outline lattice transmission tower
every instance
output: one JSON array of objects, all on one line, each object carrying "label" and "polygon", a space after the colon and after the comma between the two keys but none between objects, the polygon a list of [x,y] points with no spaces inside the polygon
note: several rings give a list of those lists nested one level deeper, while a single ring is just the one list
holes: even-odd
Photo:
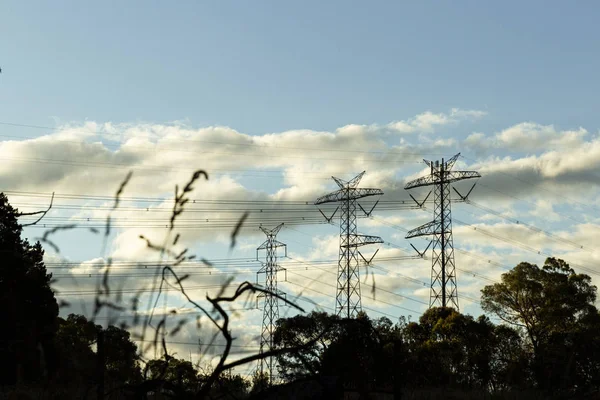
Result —
[{"label": "lattice transmission tower", "polygon": [[[264,243],[257,248],[257,261],[262,250],[266,253],[262,266],[257,273],[257,282],[259,274],[265,274],[265,281],[264,288],[270,293],[262,293],[258,295],[258,299],[264,298],[262,329],[260,345],[260,354],[274,349],[274,339],[275,323],[279,319],[278,298],[275,294],[282,296],[285,294],[277,288],[277,273],[286,270],[277,264],[278,249],[283,248],[287,257],[287,245],[276,240],[276,236],[284,225],[283,223],[270,230],[260,227],[267,237]],[[272,386],[275,367],[275,362],[274,357],[267,357],[259,360],[259,370],[261,375],[268,374],[268,383]]]},{"label": "lattice transmission tower", "polygon": [[383,243],[382,239],[376,236],[362,235],[357,234],[357,227],[356,218],[357,204],[368,217],[378,203],[376,202],[368,213],[357,201],[361,198],[384,194],[380,189],[362,188],[357,187],[365,172],[365,170],[350,181],[345,181],[338,178],[332,177],[339,187],[337,191],[324,195],[316,200],[315,205],[333,202],[341,203],[329,218],[322,213],[329,223],[337,211],[341,207],[340,226],[340,238],[336,302],[336,315],[348,318],[354,318],[361,310],[361,300],[359,266],[359,255],[367,262],[357,248],[369,244]]},{"label": "lattice transmission tower", "polygon": [[[406,236],[407,239],[422,236],[432,235],[433,239],[428,247],[433,244],[432,253],[431,287],[430,296],[430,308],[437,306],[445,307],[450,306],[459,311],[457,286],[456,281],[451,212],[451,194],[450,189],[453,183],[462,180],[481,177],[480,173],[473,171],[451,171],[460,154],[460,152],[446,161],[434,161],[423,160],[430,168],[430,174],[409,182],[405,186],[405,190],[426,186],[434,186],[434,220],[408,232]],[[455,188],[451,188],[465,201],[474,187],[475,183],[464,197]],[[431,193],[431,190],[424,201],[419,203],[410,195],[421,208]]]}]

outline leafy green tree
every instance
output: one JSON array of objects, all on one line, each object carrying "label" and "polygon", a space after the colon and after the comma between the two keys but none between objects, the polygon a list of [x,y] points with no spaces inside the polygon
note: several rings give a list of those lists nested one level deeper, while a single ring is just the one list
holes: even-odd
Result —
[{"label": "leafy green tree", "polygon": [[181,359],[177,359],[173,357],[168,357],[168,359],[160,359],[150,360],[146,366],[148,379],[162,380],[180,388],[186,388],[190,390],[195,390],[199,382],[199,378],[198,371],[196,370],[191,362]]},{"label": "leafy green tree", "polygon": [[504,321],[510,324],[524,328],[528,336],[534,352],[554,333],[569,332],[579,321],[583,317],[597,312],[593,304],[596,298],[596,287],[591,284],[591,279],[588,275],[576,273],[565,261],[554,258],[548,258],[542,268],[530,263],[521,263],[512,270],[502,275],[502,282],[484,287],[482,291],[482,306],[485,311],[495,314]]},{"label": "leafy green tree", "polygon": [[0,192],[0,251],[3,259],[0,268],[0,301],[4,326],[0,333],[0,363],[3,373],[0,377],[0,384],[13,384],[19,381],[29,381],[39,379],[53,367],[50,356],[53,352],[52,344],[57,327],[58,306],[53,292],[50,287],[51,275],[47,273],[43,260],[44,252],[39,242],[33,245],[21,238],[22,228],[18,221],[19,211],[12,207],[4,194]]},{"label": "leafy green tree", "polygon": [[229,374],[220,376],[215,385],[210,393],[212,399],[235,400],[246,398],[249,395],[251,383],[239,375],[227,375]]},{"label": "leafy green tree", "polygon": [[542,268],[528,263],[521,263],[512,270],[502,275],[502,282],[487,286],[482,291],[482,306],[484,310],[493,313],[506,322],[524,330],[530,347],[533,361],[532,369],[538,386],[547,390],[574,390],[597,380],[589,372],[598,370],[598,333],[599,323],[598,312],[594,305],[597,288],[591,284],[591,279],[588,275],[576,273],[565,261],[549,257]]},{"label": "leafy green tree", "polygon": [[129,332],[116,326],[110,326],[104,330],[105,354],[105,368],[107,379],[111,382],[118,384],[133,384],[141,381],[141,374],[138,362],[137,346],[131,341]]},{"label": "leafy green tree", "polygon": [[97,361],[96,353],[92,349],[92,345],[96,343],[97,337],[97,333],[100,328],[83,316],[75,314],[71,314],[65,319],[58,317],[58,329],[55,337],[56,361],[56,370],[55,379],[57,382],[73,384],[94,384],[97,379],[96,375]]},{"label": "leafy green tree", "polygon": [[[393,340],[395,331],[389,319],[372,320],[363,311],[354,319],[345,319],[340,321],[338,338],[324,351],[321,375],[338,377],[343,385],[366,395],[370,391],[392,383],[394,364]],[[387,347],[388,343],[393,347]]]},{"label": "leafy green tree", "polygon": [[292,348],[302,346],[316,339],[319,339],[310,346],[306,346],[300,351],[288,353],[278,356],[278,367],[280,376],[286,380],[291,381],[306,376],[314,375],[321,372],[324,353],[329,347],[340,335],[339,317],[322,312],[314,311],[307,315],[299,315],[289,318],[282,318],[277,321],[274,336],[274,343],[277,348]]},{"label": "leafy green tree", "polygon": [[439,308],[430,308],[420,317],[419,322],[410,322],[403,330],[403,338],[405,342],[408,359],[406,363],[407,374],[407,382],[416,387],[422,387],[455,386],[462,383],[462,379],[469,379],[468,375],[464,374],[464,366],[466,362],[465,333],[472,320],[458,313],[451,308]]},{"label": "leafy green tree", "polygon": [[402,335],[407,352],[405,366],[407,373],[406,382],[416,387],[449,387],[453,388],[485,391],[504,390],[517,386],[523,376],[525,358],[523,352],[519,334],[512,328],[505,326],[495,326],[485,315],[475,319],[471,316],[461,314],[451,308],[430,308],[420,317],[419,322],[413,322],[406,325],[403,330]]},{"label": "leafy green tree", "polygon": [[250,394],[254,394],[259,393],[263,391],[269,387],[269,378],[268,374],[259,372],[261,371],[256,371],[252,377],[252,382]]},{"label": "leafy green tree", "polygon": [[280,375],[285,377],[288,381],[296,380],[307,376],[326,376],[337,377],[342,385],[360,391],[367,391],[371,388],[393,383],[395,347],[400,337],[399,328],[386,318],[372,320],[364,313],[359,313],[356,319],[341,319],[337,316],[324,313],[313,312],[307,315],[301,315],[286,319],[279,319],[275,335],[275,341],[278,347],[296,347],[319,338],[313,345],[278,357]]},{"label": "leafy green tree", "polygon": [[489,382],[489,387],[490,391],[495,392],[526,389],[531,386],[532,379],[530,369],[530,358],[525,348],[521,334],[515,329],[504,324],[495,326],[493,330],[493,337],[489,345],[490,355],[490,367],[491,378]]},{"label": "leafy green tree", "polygon": [[102,332],[104,339],[104,360],[105,384],[108,389],[129,384],[135,384],[141,382],[141,373],[138,363],[137,346],[131,341],[129,331],[111,325],[105,329],[101,326],[87,320],[85,316],[74,314],[70,314],[66,319],[58,318],[58,329],[55,339],[55,347],[57,351],[57,365],[56,382],[71,384],[79,383],[86,385],[95,385],[98,381],[98,356],[97,352],[98,336]]}]

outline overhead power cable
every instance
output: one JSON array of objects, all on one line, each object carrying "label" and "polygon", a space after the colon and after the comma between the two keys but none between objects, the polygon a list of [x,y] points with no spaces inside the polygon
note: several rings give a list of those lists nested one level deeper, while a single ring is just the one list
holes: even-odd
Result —
[{"label": "overhead power cable", "polygon": [[535,226],[531,224],[525,222],[521,219],[518,219],[484,206],[471,200],[466,201],[467,204],[487,212],[496,216],[506,221],[509,221],[517,225],[523,226],[528,229],[534,232],[543,234],[549,238],[561,243],[566,244],[573,247],[577,249],[588,251],[593,251],[580,244],[542,229]]}]

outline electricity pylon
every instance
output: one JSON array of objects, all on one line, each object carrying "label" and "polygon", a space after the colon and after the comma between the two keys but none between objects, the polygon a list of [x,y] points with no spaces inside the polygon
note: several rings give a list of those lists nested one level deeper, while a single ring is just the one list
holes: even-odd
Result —
[{"label": "electricity pylon", "polygon": [[[451,171],[460,154],[460,152],[445,162],[423,160],[430,168],[430,174],[409,182],[405,186],[405,190],[426,186],[434,186],[434,217],[432,221],[410,231],[406,234],[406,239],[422,236],[433,235],[432,258],[430,307],[439,306],[445,307],[449,305],[459,310],[455,268],[451,214],[451,184],[461,180],[481,177],[480,173],[473,171]],[[475,183],[464,197],[453,187],[462,200],[466,200],[474,187]],[[422,208],[424,201],[420,203],[413,199]],[[431,195],[430,191],[425,200]]]},{"label": "electricity pylon", "polygon": [[[257,248],[257,261],[259,258],[259,254],[262,250],[266,251],[265,258],[262,266],[257,273],[257,280],[259,274],[265,273],[265,283],[264,288],[268,291],[257,296],[264,299],[262,329],[260,347],[260,354],[274,349],[274,339],[275,323],[279,319],[278,298],[276,295],[282,296],[285,294],[277,288],[277,272],[285,270],[277,264],[277,256],[278,248],[284,248],[287,257],[287,245],[276,240],[276,236],[284,224],[283,223],[271,230],[260,227],[267,237],[266,241]],[[275,367],[274,362],[274,357],[266,357],[259,360],[261,376],[268,372],[268,384],[272,386]]]},{"label": "electricity pylon", "polygon": [[[336,313],[339,317],[344,314],[348,318],[354,318],[361,310],[361,301],[358,254],[364,259],[358,250],[359,246],[378,243],[384,243],[382,239],[376,236],[362,235],[357,234],[356,214],[357,204],[366,215],[370,215],[377,204],[377,201],[368,213],[357,201],[359,198],[384,194],[380,189],[362,188],[357,187],[365,172],[364,171],[348,182],[332,177],[339,187],[337,191],[324,195],[316,200],[315,205],[333,202],[341,203],[339,256],[337,282],[336,307]],[[337,207],[332,216],[328,218],[321,212],[329,222],[334,217]]]}]

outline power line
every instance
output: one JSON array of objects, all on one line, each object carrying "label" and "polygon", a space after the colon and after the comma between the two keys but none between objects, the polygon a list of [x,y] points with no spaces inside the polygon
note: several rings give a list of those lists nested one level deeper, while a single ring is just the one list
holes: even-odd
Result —
[{"label": "power line", "polygon": [[514,218],[500,212],[494,210],[472,201],[468,199],[467,204],[475,207],[497,216],[507,221],[509,221],[517,225],[523,226],[530,230],[534,232],[541,233],[550,238],[560,243],[567,244],[581,250],[592,251],[580,244],[547,231],[525,222],[522,220]]},{"label": "power line", "polygon": [[[175,341],[169,340],[164,342],[167,344],[171,344],[190,345],[202,347],[204,348],[209,347],[226,347],[228,344],[221,344],[209,343],[205,344],[198,342],[191,342]],[[232,344],[228,347],[238,348],[259,349],[259,346],[253,345],[238,345]],[[132,338],[129,339],[135,342],[142,342],[142,343],[146,342],[151,343],[156,341],[153,340],[147,340]],[[157,344],[161,344],[160,340]]]},{"label": "power line", "polygon": [[[487,236],[504,242],[523,249],[538,255],[543,255],[547,257],[553,257],[553,255],[542,250],[537,249],[527,245],[518,240],[514,239],[507,238],[490,232],[486,230],[468,223],[461,221],[455,219],[456,222],[462,224],[462,225],[471,227],[475,231]],[[592,269],[583,265],[570,262],[569,264],[577,267],[592,274],[600,276],[600,272]]]},{"label": "power line", "polygon": [[[309,287],[305,287],[297,283],[289,281],[286,282],[291,284],[316,293],[329,297],[331,295]],[[363,308],[368,310],[374,312],[393,318],[397,318],[397,316],[384,312],[377,310],[371,309],[367,307],[363,307]],[[412,312],[419,313],[418,311],[411,310]],[[320,305],[319,305],[321,307],[325,307]]]},{"label": "power line", "polygon": [[[391,306],[397,308],[407,311],[414,312],[419,312],[414,310],[394,304],[382,301],[382,300],[372,297],[363,295],[363,297],[364,297],[370,300]],[[310,279],[313,281],[332,288],[336,288],[336,286],[327,283],[317,279],[311,278],[301,274],[296,273],[298,272],[293,272],[289,271],[293,274],[305,279]],[[285,281],[293,284],[295,283],[289,281]],[[325,296],[329,296],[331,295],[327,295]],[[309,288],[308,285],[307,288]],[[391,293],[394,294],[396,293]]]},{"label": "power line", "polygon": [[[426,305],[428,304],[428,303],[418,299],[411,297],[407,296],[380,288],[377,288],[377,290],[390,294],[406,299],[412,301]],[[334,272],[324,270],[322,267],[314,266],[309,263],[304,263],[308,266],[310,266],[314,268],[323,270],[328,273],[335,274]],[[368,287],[373,287],[366,282],[363,282],[363,286],[364,285]],[[303,261],[297,260],[298,262],[302,262]],[[288,256],[288,258],[292,258],[290,257]]]},{"label": "power line", "polygon": [[[499,190],[496,188],[486,185],[483,183],[479,183],[480,186],[500,194],[508,198],[509,198],[536,206],[536,203],[504,192]],[[553,211],[556,213],[575,222],[580,223],[585,223],[585,222],[577,219],[570,215],[565,214],[558,211]]]},{"label": "power line", "polygon": [[[191,198],[186,207],[193,207],[203,205],[231,206],[236,205],[241,206],[243,211],[250,206],[259,209],[269,210],[269,207],[294,207],[294,209],[309,210],[315,212],[313,200],[291,200],[269,199],[262,200],[217,198],[213,199]],[[114,202],[115,197],[114,194],[108,195],[94,195],[71,193],[54,193],[54,200],[61,199]],[[377,202],[368,200],[363,201],[363,206],[370,207],[377,203],[382,207],[394,210],[398,207],[404,206],[408,208],[416,208],[413,203],[413,199],[407,198],[406,199],[382,200]],[[170,203],[174,201],[174,197],[120,196],[119,200],[124,203],[128,202],[145,203]],[[3,193],[10,196],[40,198],[48,199],[52,197],[52,193],[46,192],[38,192],[11,190],[4,190]],[[57,207],[69,208],[73,207],[78,209],[83,208],[104,209],[111,210],[113,205],[79,205],[67,204],[65,205],[57,204]],[[171,204],[161,205],[162,208],[150,207],[123,207],[124,209],[155,210],[161,210],[172,211]],[[48,204],[37,204],[25,203],[25,205],[35,207],[44,207]],[[418,202],[425,203],[433,203],[433,200],[422,199]],[[334,208],[334,204],[323,204],[322,207],[329,207]]]},{"label": "power line", "polygon": [[[112,270],[121,268],[128,269],[146,269],[156,267],[170,266],[176,269],[189,268],[206,268],[212,266],[217,266],[221,269],[231,269],[249,267],[245,264],[257,264],[258,260],[251,258],[239,258],[235,259],[213,259],[205,261],[188,261],[175,265],[167,263],[158,263],[154,261],[112,261],[110,265]],[[54,268],[71,268],[81,266],[97,267],[102,268],[106,267],[110,264],[105,263],[101,264],[84,264],[88,261],[61,261],[57,262],[46,262],[45,265]],[[311,260],[309,264],[305,261],[299,260],[290,257],[286,257],[292,261],[284,261],[282,265],[288,266],[289,265],[293,266],[297,264],[307,265],[326,264],[327,265],[337,265],[337,260]],[[389,256],[387,257],[382,257],[378,260],[385,261],[395,261],[416,258],[412,256]]]}]

